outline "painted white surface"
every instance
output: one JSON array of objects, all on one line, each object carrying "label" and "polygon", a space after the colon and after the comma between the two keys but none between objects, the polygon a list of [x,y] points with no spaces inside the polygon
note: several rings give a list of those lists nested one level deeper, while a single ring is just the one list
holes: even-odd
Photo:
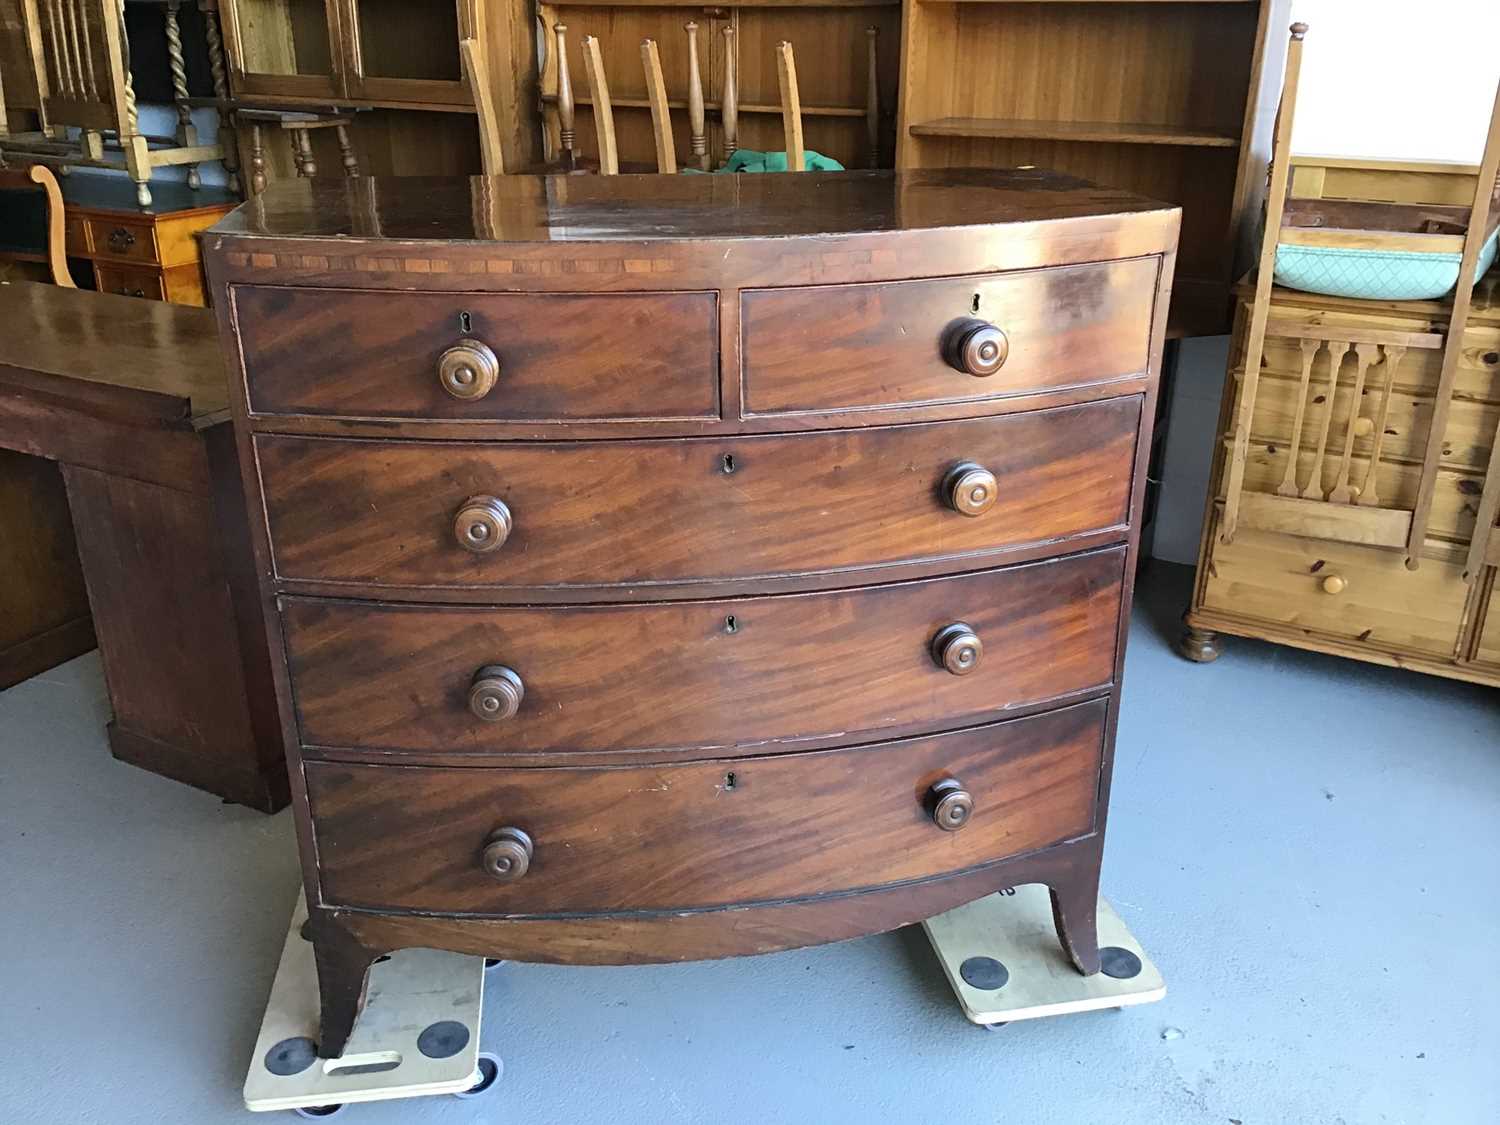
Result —
[{"label": "painted white surface", "polygon": [[[1293,0],[1293,18],[1309,24],[1294,131],[1293,151],[1309,154],[1479,162],[1500,71],[1500,1],[1485,0]],[[1190,565],[1195,562],[1227,351],[1227,337],[1184,341],[1170,416],[1153,556]]]}]

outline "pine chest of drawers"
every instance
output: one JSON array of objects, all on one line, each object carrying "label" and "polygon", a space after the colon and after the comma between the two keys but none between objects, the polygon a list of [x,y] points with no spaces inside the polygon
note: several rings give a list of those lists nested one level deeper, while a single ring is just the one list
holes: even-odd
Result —
[{"label": "pine chest of drawers", "polygon": [[1041,172],[951,172],[284,182],[246,204],[208,237],[208,261],[234,386],[235,420],[271,639],[323,998],[322,1053],[338,1055],[356,1018],[368,964],[391,948],[427,946],[526,960],[603,964],[745,955],[891,929],[1022,881],[1051,887],[1063,945],[1081,972],[1099,969],[1094,921],[1125,620],[1178,221],[1176,209]]}]

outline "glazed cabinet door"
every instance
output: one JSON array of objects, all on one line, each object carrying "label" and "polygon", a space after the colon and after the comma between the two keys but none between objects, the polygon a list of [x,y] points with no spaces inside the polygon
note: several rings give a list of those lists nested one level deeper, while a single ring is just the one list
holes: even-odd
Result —
[{"label": "glazed cabinet door", "polygon": [[374,101],[467,106],[473,103],[462,74],[459,45],[462,38],[481,38],[476,0],[338,0],[351,51],[348,96]]},{"label": "glazed cabinet door", "polygon": [[343,36],[339,0],[221,0],[222,21],[233,88],[237,96],[264,97],[344,97]]}]

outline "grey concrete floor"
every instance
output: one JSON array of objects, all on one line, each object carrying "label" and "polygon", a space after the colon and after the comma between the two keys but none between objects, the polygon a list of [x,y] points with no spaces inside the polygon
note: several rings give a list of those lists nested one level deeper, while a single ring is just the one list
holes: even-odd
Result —
[{"label": "grey concrete floor", "polygon": [[[1468,1125],[1500,1117],[1500,988],[1494,968],[1500,925],[1500,695],[1483,689],[1237,640],[1212,667],[1182,663],[1168,645],[1186,594],[1186,570],[1155,564],[1142,587],[1130,647],[1104,889],[1168,978],[1168,999],[1150,1007],[1045,1020],[986,1033],[964,1022],[919,930],[739,961],[616,970],[509,965],[490,981],[482,1042],[505,1058],[505,1077],[489,1096],[351,1106],[338,1119],[352,1125],[419,1122],[945,1122]],[[238,1095],[297,886],[289,816],[266,818],[112,761],[102,732],[108,709],[98,661],[90,655],[0,695],[0,1121],[7,1125],[247,1122]]]}]

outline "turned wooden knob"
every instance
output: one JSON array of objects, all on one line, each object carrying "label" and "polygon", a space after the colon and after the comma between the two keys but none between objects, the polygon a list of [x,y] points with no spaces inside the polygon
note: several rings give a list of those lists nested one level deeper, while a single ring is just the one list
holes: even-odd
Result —
[{"label": "turned wooden knob", "polygon": [[993,507],[997,497],[997,480],[993,473],[974,462],[964,461],[954,466],[945,477],[942,489],[946,503],[960,514],[971,517],[978,517]]},{"label": "turned wooden knob", "polygon": [[972,814],[974,805],[972,796],[956,778],[948,777],[933,784],[927,792],[927,808],[935,824],[944,831],[957,831],[967,824]]},{"label": "turned wooden knob", "polygon": [[498,882],[516,882],[528,872],[534,849],[532,839],[524,830],[512,827],[501,827],[491,834],[482,852],[481,861],[486,873]]},{"label": "turned wooden knob", "polygon": [[504,502],[492,496],[476,496],[468,499],[455,515],[453,526],[458,545],[476,554],[490,553],[503,545],[512,530],[513,522],[509,508]]},{"label": "turned wooden knob", "polygon": [[953,675],[965,675],[973,671],[978,665],[983,649],[981,640],[970,626],[962,622],[956,622],[941,629],[933,639],[931,648],[935,662]]},{"label": "turned wooden knob", "polygon": [[1370,418],[1361,416],[1355,419],[1353,426],[1353,431],[1356,437],[1367,437],[1374,431],[1374,423]]},{"label": "turned wooden knob", "polygon": [[492,390],[498,378],[500,367],[498,359],[492,349],[481,341],[470,339],[463,339],[443,352],[438,361],[438,376],[442,388],[453,397],[465,401],[481,399]]},{"label": "turned wooden knob", "polygon": [[994,325],[980,319],[964,319],[950,329],[944,351],[947,362],[958,370],[977,377],[986,377],[998,371],[1008,359],[1009,343],[1005,333]]},{"label": "turned wooden knob", "polygon": [[524,685],[518,673],[505,665],[488,665],[480,668],[474,675],[468,694],[469,707],[474,716],[486,722],[498,722],[515,716],[524,697]]},{"label": "turned wooden knob", "polygon": [[1323,579],[1321,585],[1325,593],[1332,595],[1336,595],[1342,593],[1347,587],[1347,581],[1340,575],[1335,574],[1327,576]]}]

